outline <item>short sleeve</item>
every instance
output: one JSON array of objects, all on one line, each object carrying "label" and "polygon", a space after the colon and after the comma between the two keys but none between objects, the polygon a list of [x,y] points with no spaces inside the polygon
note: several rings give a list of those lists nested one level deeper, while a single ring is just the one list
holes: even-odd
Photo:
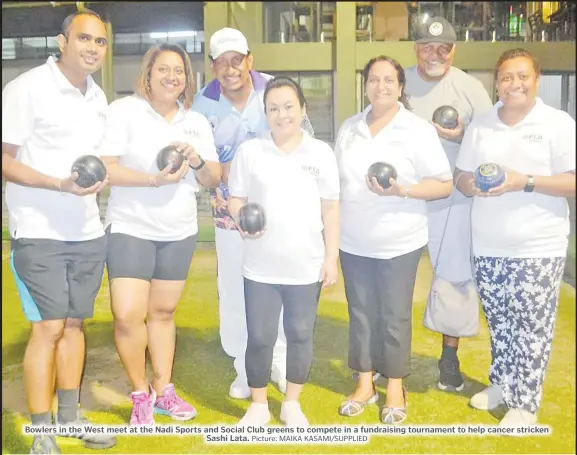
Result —
[{"label": "short sleeve", "polygon": [[110,104],[108,107],[103,138],[98,148],[98,156],[121,156],[127,153],[129,133],[129,126],[126,119],[132,117],[126,108],[126,104],[127,100],[121,99]]},{"label": "short sleeve", "polygon": [[196,114],[194,120],[194,121],[200,134],[198,147],[196,151],[205,161],[210,161],[217,162],[219,161],[216,149],[213,132],[209,122],[202,114]]},{"label": "short sleeve", "polygon": [[33,101],[30,94],[30,87],[26,87],[25,81],[20,77],[6,84],[2,94],[2,142],[20,146],[24,144],[33,133],[34,118]]},{"label": "short sleeve", "polygon": [[465,132],[460,148],[456,163],[456,168],[466,172],[474,172],[477,166],[475,164],[475,145],[478,129],[475,121]]},{"label": "short sleeve", "polygon": [[251,172],[248,153],[244,144],[241,144],[238,149],[232,161],[228,179],[228,184],[230,197],[247,198],[250,189],[251,179]]},{"label": "short sleeve", "polygon": [[553,128],[555,132],[553,136],[552,151],[552,168],[553,174],[563,173],[564,172],[575,171],[576,167],[576,122],[569,114],[563,111],[558,111]]},{"label": "short sleeve", "polygon": [[450,180],[452,177],[451,167],[437,133],[433,126],[428,124],[424,124],[421,131],[416,134],[416,152],[415,166],[417,173],[420,178],[435,178],[442,181]]},{"label": "short sleeve", "polygon": [[348,130],[348,126],[344,121],[337,133],[337,135],[334,144],[334,152],[336,159],[337,157],[337,162],[342,150],[342,141],[343,137]]},{"label": "short sleeve", "polygon": [[338,200],[340,192],[340,184],[338,167],[335,154],[329,146],[323,143],[322,152],[322,158],[321,169],[318,182],[319,194],[321,199],[332,200]]}]

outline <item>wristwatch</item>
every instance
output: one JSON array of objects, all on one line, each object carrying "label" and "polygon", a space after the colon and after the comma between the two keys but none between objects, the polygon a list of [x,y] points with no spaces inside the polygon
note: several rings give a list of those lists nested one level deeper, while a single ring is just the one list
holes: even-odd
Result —
[{"label": "wristwatch", "polygon": [[534,190],[535,185],[534,182],[534,177],[531,175],[527,175],[528,179],[527,183],[524,188],[524,192],[533,192]]},{"label": "wristwatch", "polygon": [[205,164],[205,162],[202,157],[199,156],[199,158],[200,162],[198,166],[195,167],[189,164],[189,167],[196,171],[200,170]]}]

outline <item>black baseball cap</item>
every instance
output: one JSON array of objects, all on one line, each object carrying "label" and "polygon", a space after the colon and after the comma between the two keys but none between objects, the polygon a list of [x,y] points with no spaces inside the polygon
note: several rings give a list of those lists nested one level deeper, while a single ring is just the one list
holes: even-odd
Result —
[{"label": "black baseball cap", "polygon": [[455,44],[457,40],[455,29],[452,24],[442,17],[434,17],[427,20],[424,24],[420,24],[416,31],[415,42],[419,44],[424,43],[436,42],[450,44]]}]

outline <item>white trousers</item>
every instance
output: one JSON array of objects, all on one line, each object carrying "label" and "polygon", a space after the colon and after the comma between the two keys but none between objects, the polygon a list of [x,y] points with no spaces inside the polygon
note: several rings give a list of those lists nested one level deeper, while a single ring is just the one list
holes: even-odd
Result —
[{"label": "white trousers", "polygon": [[[217,283],[219,302],[220,336],[222,346],[226,354],[234,358],[234,367],[238,376],[246,380],[245,355],[247,344],[247,332],[244,293],[244,284],[242,272],[243,239],[237,231],[215,228],[215,239],[217,259]],[[281,372],[284,378],[286,371],[286,340],[283,327],[283,315],[281,310],[278,329],[278,336],[273,352],[273,366]]]},{"label": "white trousers", "polygon": [[[449,207],[436,211],[429,211],[428,215],[429,237],[428,247],[431,263],[434,268],[438,260],[437,272],[438,276],[452,283],[460,283],[473,279],[473,263],[471,251],[471,204],[468,200],[467,203],[453,205],[447,223],[447,217],[449,213]],[[441,248],[441,253],[439,259],[439,248]]]}]

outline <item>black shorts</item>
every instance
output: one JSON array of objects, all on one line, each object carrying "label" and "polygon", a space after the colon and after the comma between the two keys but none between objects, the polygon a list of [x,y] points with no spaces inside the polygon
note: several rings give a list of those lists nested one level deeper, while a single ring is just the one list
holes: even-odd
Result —
[{"label": "black shorts", "polygon": [[109,280],[117,278],[134,278],[149,281],[153,279],[161,280],[182,281],[186,280],[196,245],[197,234],[178,241],[152,241],[121,233],[110,233],[109,228],[107,232],[108,242],[108,249],[106,261]]},{"label": "black shorts", "polygon": [[106,236],[86,241],[69,242],[49,239],[31,239],[21,238],[12,240],[11,265],[25,316],[31,323],[46,320],[62,320],[68,318],[85,319],[93,316],[95,299],[102,283],[106,252]]}]

